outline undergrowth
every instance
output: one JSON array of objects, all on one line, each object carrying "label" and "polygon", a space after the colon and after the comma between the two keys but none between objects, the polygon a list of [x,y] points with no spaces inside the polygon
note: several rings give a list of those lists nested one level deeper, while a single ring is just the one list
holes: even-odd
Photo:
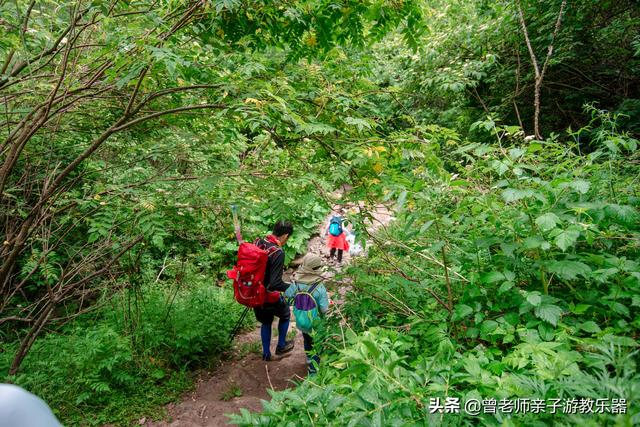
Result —
[{"label": "undergrowth", "polygon": [[[515,127],[502,127],[490,119],[474,126],[495,135],[496,144],[472,143],[432,126],[421,140],[387,145],[389,172],[382,177],[388,200],[396,199],[397,221],[370,241],[369,256],[348,270],[354,285],[340,316],[334,316],[315,337],[324,356],[319,374],[304,381],[297,389],[274,393],[261,414],[242,413],[231,418],[240,425],[368,425],[372,426],[443,425],[534,425],[631,426],[640,423],[640,387],[638,339],[640,332],[640,230],[637,140],[612,131],[610,116],[596,112],[597,125],[558,139],[527,143]],[[560,408],[556,412],[511,409],[473,415],[464,411],[464,403],[473,399],[495,407],[506,400],[569,400],[576,410]],[[460,410],[447,413],[438,410],[434,400],[459,399]],[[571,136],[588,134],[593,144],[585,154]],[[598,413],[593,402],[607,398],[608,408]],[[406,156],[410,148],[417,162]]]},{"label": "undergrowth", "polygon": [[[164,284],[146,285],[136,291],[128,290],[118,294],[95,313],[83,317],[54,333],[49,333],[35,343],[19,374],[9,380],[35,393],[46,401],[65,425],[100,425],[105,423],[128,424],[142,416],[158,417],[162,415],[161,405],[176,399],[193,384],[194,367],[211,367],[230,345],[229,334],[242,309],[234,300],[229,289],[220,288],[194,275],[187,280],[190,284],[178,289]],[[0,355],[0,372],[8,369],[16,343],[10,343]]]}]

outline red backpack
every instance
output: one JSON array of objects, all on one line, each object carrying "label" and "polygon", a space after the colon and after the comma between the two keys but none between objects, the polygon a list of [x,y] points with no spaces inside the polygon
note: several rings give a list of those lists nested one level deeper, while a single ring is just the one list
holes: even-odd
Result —
[{"label": "red backpack", "polygon": [[260,307],[267,303],[273,303],[278,301],[280,297],[280,293],[276,291],[267,291],[264,285],[264,279],[269,256],[277,251],[279,247],[273,246],[263,250],[254,243],[241,242],[238,251],[237,265],[231,270],[227,271],[227,277],[233,279],[234,295],[237,302],[250,308]]}]

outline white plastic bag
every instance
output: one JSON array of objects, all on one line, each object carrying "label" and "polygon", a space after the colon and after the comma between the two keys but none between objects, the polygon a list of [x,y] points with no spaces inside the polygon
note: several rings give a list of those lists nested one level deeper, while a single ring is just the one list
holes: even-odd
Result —
[{"label": "white plastic bag", "polygon": [[355,234],[353,233],[349,233],[346,238],[348,243],[349,243],[349,254],[352,256],[358,256],[362,254],[363,250],[362,245],[359,243],[355,243]]}]

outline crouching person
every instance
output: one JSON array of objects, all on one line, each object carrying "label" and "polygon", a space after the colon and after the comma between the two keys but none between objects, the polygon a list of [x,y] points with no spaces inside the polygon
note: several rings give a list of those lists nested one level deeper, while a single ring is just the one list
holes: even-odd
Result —
[{"label": "crouching person", "polygon": [[302,264],[294,276],[294,280],[291,285],[287,290],[285,294],[288,298],[293,298],[293,311],[295,316],[297,328],[302,332],[304,343],[304,349],[307,356],[307,361],[309,374],[316,374],[320,360],[319,356],[313,352],[313,339],[311,335],[313,328],[314,320],[325,315],[328,311],[329,301],[326,288],[322,283],[322,261],[320,257],[314,254],[307,254],[304,258]]}]

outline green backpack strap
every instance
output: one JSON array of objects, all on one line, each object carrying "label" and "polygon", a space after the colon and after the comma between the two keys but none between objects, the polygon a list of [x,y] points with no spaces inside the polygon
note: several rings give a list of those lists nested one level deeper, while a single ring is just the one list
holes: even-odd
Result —
[{"label": "green backpack strap", "polygon": [[290,306],[294,304],[295,298],[299,291],[300,291],[299,284],[294,280],[291,281],[291,286],[295,286],[296,291],[295,292],[292,297],[288,297],[286,303]]}]

